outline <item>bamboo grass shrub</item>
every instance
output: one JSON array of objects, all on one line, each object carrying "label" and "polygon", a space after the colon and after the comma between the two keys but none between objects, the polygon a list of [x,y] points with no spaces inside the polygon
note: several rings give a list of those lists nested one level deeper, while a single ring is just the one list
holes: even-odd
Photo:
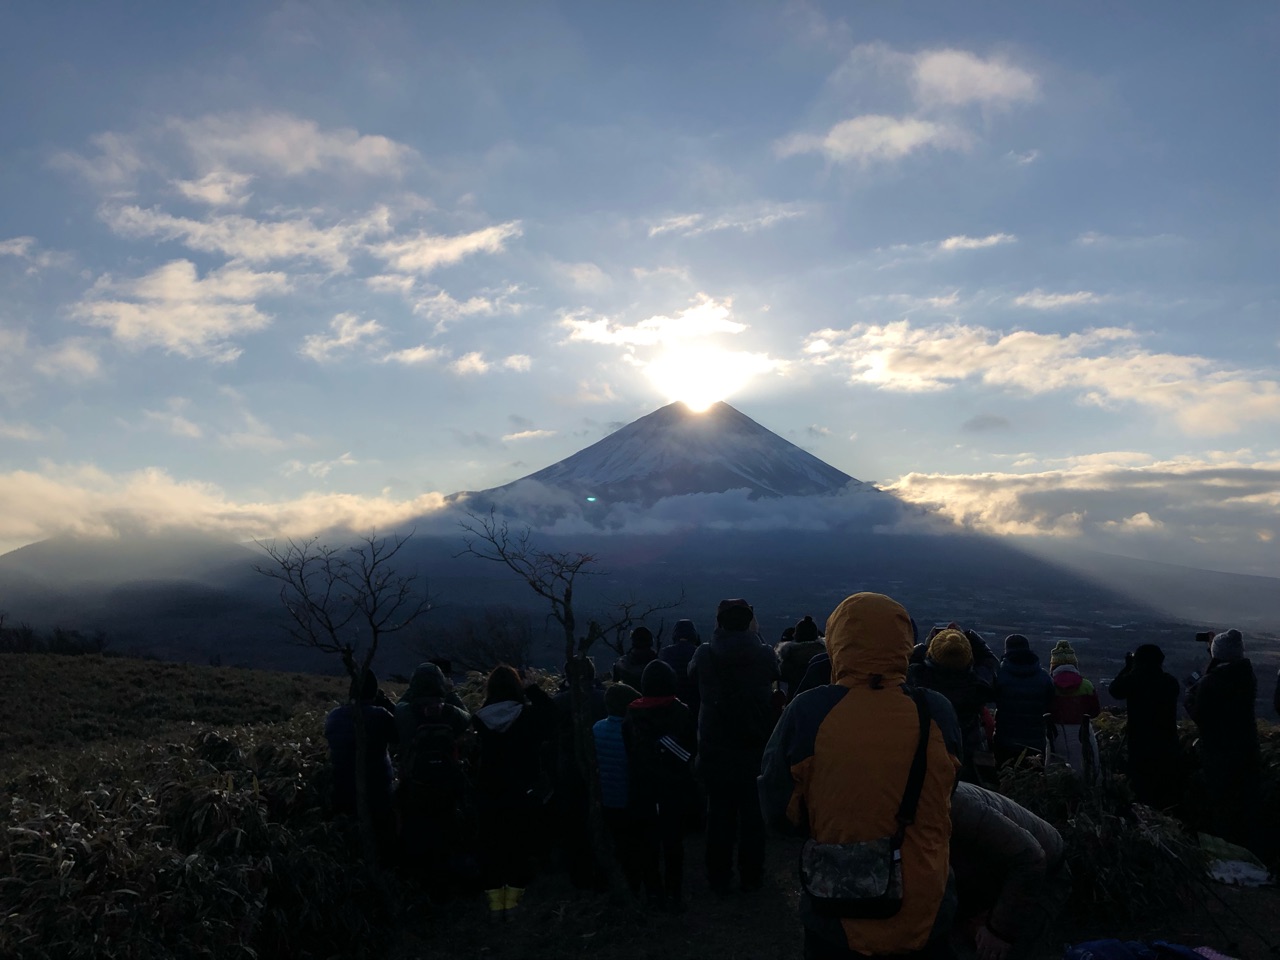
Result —
[{"label": "bamboo grass shrub", "polygon": [[402,891],[397,881],[362,864],[353,826],[329,819],[327,804],[331,779],[326,744],[316,736],[323,716],[313,713],[285,724],[198,732],[181,742],[149,742],[105,758],[87,752],[56,771],[35,769],[3,784],[9,806],[4,845],[0,845],[0,956],[17,960],[232,957],[295,958],[374,955],[396,924]]}]

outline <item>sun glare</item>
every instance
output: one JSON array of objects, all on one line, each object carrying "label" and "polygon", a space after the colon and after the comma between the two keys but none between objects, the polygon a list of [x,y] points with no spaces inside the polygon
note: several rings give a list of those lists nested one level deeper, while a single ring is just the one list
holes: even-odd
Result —
[{"label": "sun glare", "polygon": [[701,347],[691,349],[669,350],[648,364],[645,370],[651,381],[670,400],[680,400],[693,411],[702,412],[741,389],[756,371],[751,363],[744,363],[742,358],[750,356],[716,348]]}]

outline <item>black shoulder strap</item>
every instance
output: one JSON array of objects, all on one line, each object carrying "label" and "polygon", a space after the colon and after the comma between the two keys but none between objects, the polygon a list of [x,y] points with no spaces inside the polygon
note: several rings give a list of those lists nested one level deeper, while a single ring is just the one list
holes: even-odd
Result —
[{"label": "black shoulder strap", "polygon": [[910,695],[915,704],[919,721],[919,736],[906,787],[897,815],[899,842],[905,834],[906,827],[914,823],[917,809],[924,782],[927,764],[927,753],[930,730],[930,717],[925,702],[925,694],[917,689],[911,689]]}]

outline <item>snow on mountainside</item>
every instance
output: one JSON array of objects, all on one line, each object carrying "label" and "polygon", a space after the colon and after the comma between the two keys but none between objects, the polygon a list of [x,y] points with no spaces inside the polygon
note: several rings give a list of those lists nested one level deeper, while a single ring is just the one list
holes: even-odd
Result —
[{"label": "snow on mountainside", "polygon": [[860,482],[775,434],[723,401],[700,413],[691,412],[682,402],[675,402],[646,415],[566,459],[488,493],[498,494],[530,480],[604,502],[633,502],[651,504],[665,497],[746,489],[752,498],[805,496],[833,494]]}]

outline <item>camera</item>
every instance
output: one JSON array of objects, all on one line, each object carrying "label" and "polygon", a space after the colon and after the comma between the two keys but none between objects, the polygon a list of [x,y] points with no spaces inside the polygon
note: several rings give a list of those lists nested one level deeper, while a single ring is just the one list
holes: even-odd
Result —
[{"label": "camera", "polygon": [[1209,631],[1197,632],[1194,639],[1198,642],[1208,644],[1212,642],[1215,635],[1214,631],[1210,630]]}]

